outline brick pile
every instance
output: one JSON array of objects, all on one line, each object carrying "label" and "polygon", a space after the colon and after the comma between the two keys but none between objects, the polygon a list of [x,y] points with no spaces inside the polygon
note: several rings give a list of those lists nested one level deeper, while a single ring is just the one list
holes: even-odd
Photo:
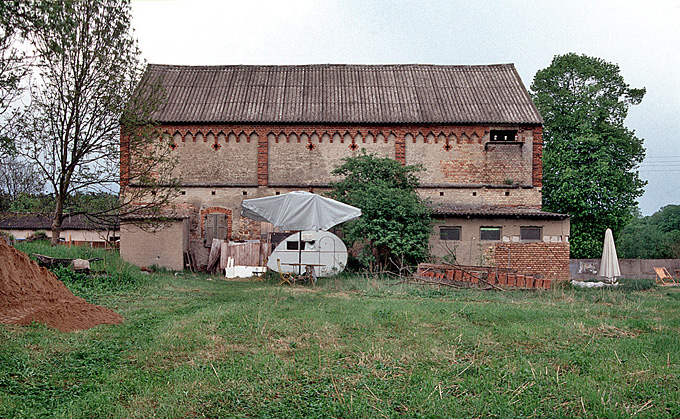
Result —
[{"label": "brick pile", "polygon": [[530,274],[513,272],[492,267],[443,265],[422,263],[418,266],[418,270],[414,277],[427,282],[445,284],[475,287],[493,286],[510,289],[549,289],[553,281],[549,278],[545,278]]}]

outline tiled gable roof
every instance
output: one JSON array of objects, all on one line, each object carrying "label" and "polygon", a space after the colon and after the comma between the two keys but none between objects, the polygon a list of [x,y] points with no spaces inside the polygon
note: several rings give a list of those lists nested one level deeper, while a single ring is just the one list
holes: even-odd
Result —
[{"label": "tiled gable roof", "polygon": [[524,86],[513,64],[466,66],[414,65],[330,65],[264,66],[182,66],[149,64],[145,76],[145,83],[161,80],[167,101],[155,115],[156,121],[169,123],[333,123],[408,124],[412,123],[451,124],[477,123],[514,124],[542,124],[542,119]]}]

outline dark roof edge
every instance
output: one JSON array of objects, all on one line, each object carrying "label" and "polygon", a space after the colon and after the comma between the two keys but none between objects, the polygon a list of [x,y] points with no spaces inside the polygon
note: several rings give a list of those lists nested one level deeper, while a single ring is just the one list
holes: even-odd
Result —
[{"label": "dark roof edge", "polygon": [[370,122],[372,123],[360,122],[326,121],[286,121],[280,122],[236,120],[226,121],[221,121],[199,120],[193,121],[183,120],[157,120],[156,123],[160,125],[192,125],[227,124],[260,125],[280,125],[287,126],[317,124],[333,124],[347,126],[404,126],[415,125],[419,126],[428,125],[443,125],[454,126],[481,125],[508,126],[522,125],[539,127],[544,125],[534,121],[530,122],[503,122],[503,123],[488,121],[448,122]]}]

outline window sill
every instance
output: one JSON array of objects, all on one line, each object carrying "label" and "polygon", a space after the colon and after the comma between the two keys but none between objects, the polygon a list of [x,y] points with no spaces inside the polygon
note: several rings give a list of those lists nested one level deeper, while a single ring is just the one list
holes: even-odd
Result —
[{"label": "window sill", "polygon": [[495,148],[495,146],[516,146],[523,147],[524,142],[518,141],[490,141],[485,143],[485,150],[488,150],[490,146],[491,146]]}]

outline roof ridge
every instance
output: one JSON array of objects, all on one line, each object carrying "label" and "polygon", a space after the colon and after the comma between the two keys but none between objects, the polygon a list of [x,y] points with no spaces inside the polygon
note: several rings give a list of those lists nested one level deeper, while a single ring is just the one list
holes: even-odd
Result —
[{"label": "roof ridge", "polygon": [[365,68],[369,69],[373,68],[377,69],[384,68],[412,68],[416,67],[437,68],[475,68],[498,67],[514,67],[514,63],[500,63],[490,64],[468,65],[435,64],[415,63],[374,64],[350,64],[328,63],[306,64],[287,65],[265,64],[258,65],[248,64],[203,65],[166,64],[148,63],[147,67],[163,68],[170,69],[196,69],[213,69],[211,70],[238,68],[250,69],[255,68],[330,68]]}]

